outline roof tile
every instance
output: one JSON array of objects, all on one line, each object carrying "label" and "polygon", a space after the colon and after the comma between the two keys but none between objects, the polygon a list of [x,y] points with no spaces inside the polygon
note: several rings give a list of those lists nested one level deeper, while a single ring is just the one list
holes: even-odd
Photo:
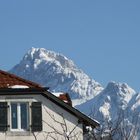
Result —
[{"label": "roof tile", "polygon": [[13,74],[0,70],[0,88],[8,88],[9,86],[20,85],[25,85],[29,87],[30,88],[42,88],[40,85],[35,83],[28,80],[23,79]]}]

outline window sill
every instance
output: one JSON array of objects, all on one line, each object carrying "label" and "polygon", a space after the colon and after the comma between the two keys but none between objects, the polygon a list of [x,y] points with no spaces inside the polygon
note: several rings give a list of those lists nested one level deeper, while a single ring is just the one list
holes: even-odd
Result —
[{"label": "window sill", "polygon": [[30,136],[32,133],[29,131],[9,131],[5,133],[7,134],[5,135],[10,136]]}]

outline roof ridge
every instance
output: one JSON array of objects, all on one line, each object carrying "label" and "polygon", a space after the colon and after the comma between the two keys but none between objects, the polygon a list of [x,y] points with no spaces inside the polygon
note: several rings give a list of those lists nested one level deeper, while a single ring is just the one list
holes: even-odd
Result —
[{"label": "roof ridge", "polygon": [[8,75],[9,77],[14,78],[23,82],[25,82],[29,84],[38,88],[44,88],[42,86],[36,83],[29,80],[24,79],[16,75],[9,72],[8,72],[1,70],[0,69],[0,73],[5,74],[3,75]]}]

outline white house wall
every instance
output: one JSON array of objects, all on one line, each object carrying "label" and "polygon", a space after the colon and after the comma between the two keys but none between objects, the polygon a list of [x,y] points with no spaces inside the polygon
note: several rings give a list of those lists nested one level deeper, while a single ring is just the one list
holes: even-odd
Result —
[{"label": "white house wall", "polygon": [[[37,132],[33,134],[30,130],[30,132],[10,132],[10,130],[5,133],[0,133],[0,140],[54,140],[54,138],[57,140],[83,140],[83,135],[82,126],[83,125],[78,123],[78,118],[68,112],[62,108],[58,106],[51,101],[44,97],[40,95],[20,95],[16,96],[0,96],[0,101],[7,101],[5,102],[14,101],[25,101],[30,102],[37,101],[42,102],[42,115],[43,125],[43,129],[41,132]],[[69,139],[66,138],[67,135]],[[11,114],[7,115],[10,116],[10,115]]]}]

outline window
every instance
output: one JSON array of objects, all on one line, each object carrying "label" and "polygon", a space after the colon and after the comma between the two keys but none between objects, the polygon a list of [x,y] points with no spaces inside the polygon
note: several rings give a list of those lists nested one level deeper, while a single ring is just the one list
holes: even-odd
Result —
[{"label": "window", "polygon": [[11,103],[11,130],[17,130],[21,131],[24,130],[28,130],[29,126],[29,114],[28,107],[28,103]]},{"label": "window", "polygon": [[0,102],[0,132],[11,131],[19,131],[23,132],[24,131],[28,131],[37,132],[42,131],[42,103],[40,102],[31,102],[29,105],[29,102],[20,102],[11,101],[7,102]]}]

